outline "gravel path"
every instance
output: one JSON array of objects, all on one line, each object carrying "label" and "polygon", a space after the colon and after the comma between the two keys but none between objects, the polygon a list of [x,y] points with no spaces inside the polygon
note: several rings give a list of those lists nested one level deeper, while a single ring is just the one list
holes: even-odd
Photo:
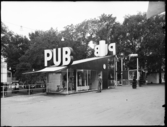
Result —
[{"label": "gravel path", "polygon": [[102,93],[93,92],[77,94],[67,95],[47,95],[43,94],[29,95],[23,95],[5,98],[1,98],[1,126],[7,125],[10,126],[54,126],[63,125],[61,126],[70,125],[131,125],[164,125],[164,120],[165,110],[162,106],[165,102],[165,84],[158,85],[160,84],[154,85],[148,85],[134,89],[129,85],[122,86],[118,86],[114,89],[103,90]]}]

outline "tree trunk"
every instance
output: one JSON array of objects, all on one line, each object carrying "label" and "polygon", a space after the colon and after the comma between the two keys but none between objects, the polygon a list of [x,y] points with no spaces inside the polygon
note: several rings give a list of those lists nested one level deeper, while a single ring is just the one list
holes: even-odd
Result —
[{"label": "tree trunk", "polygon": [[162,82],[162,81],[161,78],[162,80],[161,76],[162,78],[161,73],[161,67],[160,65],[159,72],[159,84],[163,83]]},{"label": "tree trunk", "polygon": [[161,72],[159,72],[159,84],[163,83],[162,82],[161,77]]}]

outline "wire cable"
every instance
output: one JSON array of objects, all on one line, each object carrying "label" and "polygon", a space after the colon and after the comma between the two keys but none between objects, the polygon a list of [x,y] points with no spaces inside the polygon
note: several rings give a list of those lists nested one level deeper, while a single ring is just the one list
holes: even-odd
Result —
[{"label": "wire cable", "polygon": [[34,30],[36,29],[34,29],[20,25],[15,24],[7,21],[2,21],[16,26],[17,26],[28,29]]}]

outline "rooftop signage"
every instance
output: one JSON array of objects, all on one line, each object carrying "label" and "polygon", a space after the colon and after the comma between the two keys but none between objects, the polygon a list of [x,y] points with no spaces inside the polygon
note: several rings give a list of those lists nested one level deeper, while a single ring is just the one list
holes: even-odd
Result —
[{"label": "rooftop signage", "polygon": [[[73,55],[72,57],[73,51],[74,50],[70,47],[62,47],[64,48],[60,48],[48,49],[44,50],[44,65],[45,67],[48,66],[48,61],[49,61],[53,60],[54,65],[57,66],[67,66],[72,64],[73,60]],[[101,40],[99,44],[100,45],[96,45],[94,51],[94,55],[97,56],[106,56],[108,53],[108,51],[114,52],[113,53],[114,56],[116,53],[116,44],[114,43],[106,44],[104,40]]]},{"label": "rooftop signage", "polygon": [[53,50],[49,49],[44,50],[44,65],[47,66],[48,66],[48,60],[49,62],[52,58],[53,56],[53,61],[54,65],[59,66],[65,65],[63,66],[71,65],[73,61],[73,55],[72,57],[73,49],[70,47],[64,47],[62,48],[54,48]]},{"label": "rooftop signage", "polygon": [[94,55],[97,56],[106,56],[108,54],[108,50],[109,51],[113,52],[113,55],[116,55],[116,44],[114,43],[110,43],[109,45],[105,43],[105,40],[101,40],[99,43],[99,45],[96,45],[95,48]]}]

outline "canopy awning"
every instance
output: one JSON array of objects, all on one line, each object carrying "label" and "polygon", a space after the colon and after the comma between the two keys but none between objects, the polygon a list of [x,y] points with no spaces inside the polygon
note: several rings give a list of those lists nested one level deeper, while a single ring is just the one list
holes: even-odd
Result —
[{"label": "canopy awning", "polygon": [[[107,58],[112,57],[110,56],[103,56],[101,57],[96,57],[84,59],[74,61],[72,64],[73,65],[84,63],[96,60]],[[58,67],[54,65],[52,66],[46,68],[54,67]],[[62,66],[61,65],[61,67],[62,67]]]},{"label": "canopy awning", "polygon": [[25,74],[31,74],[36,73],[49,72],[56,72],[66,68],[68,67],[62,66],[58,67],[48,67],[41,70],[29,72],[22,73]]},{"label": "canopy awning", "polygon": [[27,72],[21,74],[29,74],[38,73],[38,71],[30,71],[32,72]]},{"label": "canopy awning", "polygon": [[39,72],[54,72],[62,70],[68,67],[64,66],[61,66],[59,67],[48,67],[38,71]]},{"label": "canopy awning", "polygon": [[[54,65],[53,66],[47,67],[41,70],[37,71],[22,73],[25,74],[30,74],[42,72],[55,72],[60,71],[67,68],[67,66],[62,66],[58,67]],[[76,65],[82,64],[81,65],[82,68],[83,64],[87,65],[84,63],[90,64],[88,63],[93,61],[102,59],[112,57],[110,56],[105,56],[103,57],[96,57],[84,59],[74,61],[72,64],[73,65],[68,66],[71,67],[69,66],[74,67]],[[76,67],[78,67],[77,65]]]}]

